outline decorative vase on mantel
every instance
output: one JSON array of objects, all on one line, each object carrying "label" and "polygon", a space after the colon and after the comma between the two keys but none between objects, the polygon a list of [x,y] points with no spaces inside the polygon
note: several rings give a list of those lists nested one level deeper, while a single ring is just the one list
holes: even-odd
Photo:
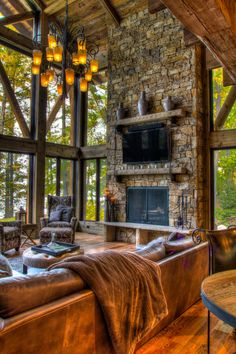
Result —
[{"label": "decorative vase on mantel", "polygon": [[139,115],[141,115],[142,116],[147,114],[148,108],[148,102],[146,98],[146,92],[144,91],[142,91],[138,102],[138,109]]},{"label": "decorative vase on mantel", "polygon": [[124,103],[120,102],[117,110],[116,113],[117,120],[120,120],[124,118],[126,113],[127,109],[126,110],[123,106],[123,104]]},{"label": "decorative vase on mantel", "polygon": [[174,109],[174,103],[171,97],[172,96],[167,96],[166,98],[162,99],[162,105],[164,109],[165,113],[166,112],[170,111]]}]

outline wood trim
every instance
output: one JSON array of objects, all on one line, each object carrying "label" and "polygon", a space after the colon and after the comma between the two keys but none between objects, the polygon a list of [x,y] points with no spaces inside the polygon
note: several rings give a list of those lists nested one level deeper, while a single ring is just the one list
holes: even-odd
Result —
[{"label": "wood trim", "polygon": [[30,138],[30,132],[26,122],[23,115],[17,99],[13,90],[11,84],[1,60],[0,61],[0,80],[2,83],[3,88],[11,107],[13,111],[20,128],[24,138]]},{"label": "wood trim", "polygon": [[8,136],[1,134],[0,135],[0,151],[13,152],[25,154],[35,154],[37,150],[37,142],[30,139]]},{"label": "wood trim", "polygon": [[97,159],[96,162],[96,221],[99,221],[100,219],[100,159]]},{"label": "wood trim", "polygon": [[106,12],[113,21],[117,27],[118,25],[119,27],[121,20],[121,19],[118,13],[114,7],[109,0],[98,0],[99,2],[105,10]]},{"label": "wood trim", "polygon": [[44,1],[38,0],[26,0],[30,7],[34,10],[34,8],[38,8],[36,9],[41,10],[43,11],[46,7],[44,3],[42,2]]},{"label": "wood trim", "polygon": [[59,196],[60,196],[60,183],[61,167],[61,160],[58,156],[56,159],[56,195]]},{"label": "wood trim", "polygon": [[103,145],[98,145],[92,146],[80,147],[79,151],[81,160],[82,159],[89,159],[102,158],[106,158],[107,154],[107,148],[105,144]]},{"label": "wood trim", "polygon": [[71,146],[59,144],[51,143],[47,142],[46,145],[46,156],[53,157],[58,157],[66,159],[77,159],[79,154],[78,153],[78,148]]},{"label": "wood trim", "polygon": [[209,144],[211,149],[234,148],[236,148],[236,130],[221,130],[223,131],[219,131],[211,132],[209,138]]},{"label": "wood trim", "polygon": [[34,18],[34,13],[31,11],[27,12],[14,15],[7,16],[2,18],[0,18],[0,25],[6,26],[7,25],[14,24],[30,19]]},{"label": "wood trim", "polygon": [[148,0],[148,9],[150,14],[153,14],[162,10],[166,9],[166,7],[163,3],[162,1],[158,0]]},{"label": "wood trim", "polygon": [[12,47],[17,49],[25,54],[30,56],[32,58],[33,44],[32,40],[27,37],[8,28],[2,25],[0,25],[0,43],[1,43],[5,45],[9,45]]}]

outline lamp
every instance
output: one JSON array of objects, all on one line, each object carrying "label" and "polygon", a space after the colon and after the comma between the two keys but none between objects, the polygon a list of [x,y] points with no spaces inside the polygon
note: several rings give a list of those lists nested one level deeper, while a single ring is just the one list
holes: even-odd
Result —
[{"label": "lamp", "polygon": [[75,73],[74,75],[74,70],[70,68],[68,68],[65,70],[66,82],[69,85],[73,85],[74,83]]},{"label": "lamp", "polygon": [[21,221],[23,223],[21,224],[26,224],[27,218],[27,214],[23,207],[21,205],[20,208],[18,212],[16,212],[16,219],[17,221]]},{"label": "lamp", "polygon": [[87,92],[88,88],[88,84],[86,80],[87,79],[81,78],[80,81],[80,91],[83,92]]},{"label": "lamp", "polygon": [[32,74],[35,75],[39,75],[40,71],[40,66],[38,65],[34,65],[36,64],[32,63]]},{"label": "lamp", "polygon": [[[88,90],[88,84],[92,79],[92,73],[98,71],[98,62],[96,59],[99,49],[95,43],[86,44],[85,32],[83,26],[75,27],[73,24],[69,25],[68,6],[68,0],[65,0],[65,10],[64,25],[52,22],[49,23],[49,32],[46,40],[39,34],[34,37],[33,42],[35,48],[33,52],[33,64],[41,67],[41,68],[32,67],[32,73],[37,76],[40,72],[40,68],[42,72],[40,82],[43,87],[47,87],[50,82],[52,82],[55,74],[57,78],[56,82],[58,94],[62,94],[65,98],[67,95],[66,88],[66,84],[73,85],[75,80],[75,75],[80,78],[80,86],[83,93]],[[61,63],[61,65],[55,64],[52,62]]]}]

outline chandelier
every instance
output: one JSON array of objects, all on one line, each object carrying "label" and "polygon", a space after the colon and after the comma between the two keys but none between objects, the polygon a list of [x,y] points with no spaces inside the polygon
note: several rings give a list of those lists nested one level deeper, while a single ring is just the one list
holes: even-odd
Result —
[{"label": "chandelier", "polygon": [[[69,28],[68,17],[68,0],[66,0],[64,26],[59,24],[51,23],[49,25],[49,32],[46,40],[42,40],[41,35],[36,35],[33,40],[33,44],[34,48],[33,52],[32,73],[34,75],[40,75],[41,87],[47,87],[51,83],[56,84],[58,94],[65,97],[67,94],[67,86],[70,86],[74,84],[75,76],[78,75],[80,79],[80,91],[85,92],[88,90],[88,83],[91,82],[93,73],[98,72],[99,63],[96,59],[99,49],[96,44],[86,44],[85,31],[83,26]],[[42,43],[48,43],[45,45]]]}]

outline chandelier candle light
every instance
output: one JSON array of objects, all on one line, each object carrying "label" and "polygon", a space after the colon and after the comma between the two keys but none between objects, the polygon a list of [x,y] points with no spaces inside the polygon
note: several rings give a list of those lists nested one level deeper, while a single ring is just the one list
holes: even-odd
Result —
[{"label": "chandelier candle light", "polygon": [[68,21],[68,0],[66,0],[64,26],[56,25],[53,23],[49,24],[49,33],[47,37],[47,46],[41,44],[43,41],[40,34],[36,36],[33,41],[35,49],[33,51],[32,74],[35,75],[40,75],[41,87],[47,87],[50,83],[55,82],[57,87],[58,94],[66,97],[67,93],[66,85],[70,86],[74,84],[76,76],[80,78],[80,92],[87,92],[88,88],[88,83],[92,81],[93,73],[98,72],[99,66],[96,56],[99,50],[98,46],[95,44],[91,44],[87,45],[83,26],[69,28]]}]

